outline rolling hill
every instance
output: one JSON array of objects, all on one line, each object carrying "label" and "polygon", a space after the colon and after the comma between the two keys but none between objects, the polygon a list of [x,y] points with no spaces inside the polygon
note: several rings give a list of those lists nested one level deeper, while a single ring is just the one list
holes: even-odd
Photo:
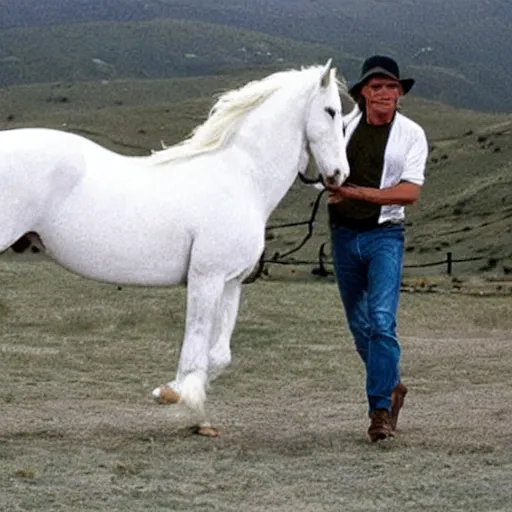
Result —
[{"label": "rolling hill", "polygon": [[123,78],[143,78],[147,79],[214,74],[249,68],[268,67],[281,68],[323,62],[333,56],[337,62],[351,60],[340,51],[324,44],[308,43],[222,25],[184,20],[157,19],[148,21],[130,22],[99,22],[45,27],[15,28],[0,31],[0,87],[25,83],[72,82],[116,79]]},{"label": "rolling hill", "polygon": [[[325,45],[339,55],[348,57],[339,62],[350,81],[356,77],[362,57],[372,53],[383,52],[396,56],[403,65],[404,71],[418,78],[416,94],[457,106],[482,110],[512,112],[512,91],[509,87],[512,65],[512,55],[508,50],[512,20],[512,4],[507,0],[484,2],[480,0],[296,0],[254,0],[250,2],[235,0],[112,0],[108,2],[97,0],[48,0],[43,4],[34,0],[1,0],[0,38],[0,63],[4,84],[37,81],[37,74],[26,70],[20,79],[20,60],[27,67],[42,61],[49,62],[59,69],[66,66],[53,60],[52,51],[56,43],[74,48],[81,35],[90,31],[98,45],[104,47],[111,60],[121,60],[136,40],[138,52],[132,49],[134,55],[155,56],[150,76],[166,77],[193,74],[198,71],[198,63],[183,62],[182,45],[174,45],[172,25],[167,31],[168,42],[165,37],[153,38],[151,32],[154,27],[148,20],[177,19],[212,23],[222,26],[226,37],[240,38],[242,33],[234,31],[230,37],[228,27],[241,28],[281,37],[293,45],[291,40]],[[76,76],[80,79],[90,76],[90,69],[102,63],[91,64],[90,59],[95,58],[110,64],[108,58],[92,57],[85,51]],[[196,54],[209,54],[217,46],[225,46],[218,38],[199,38]],[[16,39],[22,47],[26,37],[35,51],[33,58],[21,60],[11,42]],[[233,67],[238,70],[237,59],[230,55],[219,69],[217,60],[212,60],[210,69],[200,67],[204,74],[231,67],[229,59],[234,58]],[[59,32],[43,31],[37,36],[25,32],[27,27],[54,26],[69,24]],[[140,77],[140,60],[127,61],[121,67],[133,77]],[[133,31],[116,29],[113,24],[118,21],[129,22]],[[105,22],[102,32],[94,26],[88,28],[87,22]],[[167,49],[168,60],[158,57],[161,46]],[[255,59],[250,65],[267,65],[268,61]],[[193,31],[201,37],[201,25]],[[137,26],[141,20],[148,31]],[[175,61],[175,66],[168,66],[168,61]],[[185,46],[192,47],[190,39]]]}]

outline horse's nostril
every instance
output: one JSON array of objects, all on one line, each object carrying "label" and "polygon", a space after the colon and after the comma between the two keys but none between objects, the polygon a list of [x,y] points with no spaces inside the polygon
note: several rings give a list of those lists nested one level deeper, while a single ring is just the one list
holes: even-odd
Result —
[{"label": "horse's nostril", "polygon": [[339,178],[341,175],[341,171],[338,169],[336,169],[333,174],[332,176],[328,176],[325,181],[328,185],[332,185],[337,183]]}]

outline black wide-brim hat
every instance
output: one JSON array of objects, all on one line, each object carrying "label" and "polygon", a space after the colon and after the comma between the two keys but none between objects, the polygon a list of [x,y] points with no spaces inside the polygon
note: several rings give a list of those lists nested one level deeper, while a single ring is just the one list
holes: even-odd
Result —
[{"label": "black wide-brim hat", "polygon": [[349,92],[352,97],[357,100],[359,99],[361,89],[368,80],[374,76],[384,76],[395,79],[401,84],[405,96],[408,93],[414,85],[415,81],[414,79],[410,78],[401,79],[398,64],[390,57],[379,55],[374,55],[364,61],[358,82],[350,87]]}]

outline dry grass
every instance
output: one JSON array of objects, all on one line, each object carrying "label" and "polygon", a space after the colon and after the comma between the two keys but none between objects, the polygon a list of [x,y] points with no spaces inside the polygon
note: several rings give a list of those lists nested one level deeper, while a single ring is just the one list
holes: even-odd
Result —
[{"label": "dry grass", "polygon": [[[117,288],[80,279],[46,263],[3,258],[0,262],[0,503],[1,511],[167,511],[171,510],[268,511],[485,511],[511,510],[512,494],[509,485],[512,457],[510,368],[512,363],[510,286],[499,296],[481,296],[482,289],[465,280],[461,288],[477,290],[473,295],[451,294],[451,282],[428,279],[446,292],[403,294],[400,328],[403,350],[403,373],[410,390],[401,420],[400,438],[391,444],[371,445],[366,439],[367,422],[362,369],[351,345],[333,282],[314,282],[287,268],[270,267],[271,279],[247,286],[233,343],[233,364],[229,373],[216,384],[210,399],[211,414],[222,435],[217,439],[197,438],[188,428],[193,422],[182,409],[158,407],[150,400],[150,390],[173,377],[183,331],[184,289]],[[481,255],[510,255],[510,198],[506,195],[512,146],[508,117],[454,111],[412,98],[405,111],[426,126],[436,158],[446,154],[448,160],[429,161],[429,178],[419,205],[410,211],[408,262],[433,261],[452,249],[455,257]],[[81,133],[123,153],[138,154],[180,139],[205,117],[214,93],[255,77],[251,74],[182,81],[167,80],[13,88],[0,96],[0,105],[13,120],[0,119],[1,128],[36,125],[58,127]],[[307,219],[309,202],[317,196],[313,190],[295,186],[275,213],[273,223]],[[320,242],[328,240],[324,207],[312,240],[298,257],[315,258]],[[305,231],[275,232],[271,250],[291,249]],[[478,141],[477,126],[489,137],[484,148]],[[71,100],[61,104],[47,99],[64,94]],[[498,154],[488,144],[491,140],[502,149]],[[469,210],[462,215],[453,213],[455,207]],[[457,275],[466,269],[457,263]]]},{"label": "dry grass", "polygon": [[148,397],[153,386],[172,377],[183,329],[184,289],[117,288],[80,279],[44,262],[32,263],[0,260],[0,375],[0,491],[3,511],[167,511],[171,510],[268,511],[374,511],[390,509],[408,511],[486,511],[509,510],[512,497],[509,483],[512,460],[510,367],[512,363],[510,344],[512,302],[509,297],[484,297],[449,294],[403,294],[400,320],[404,378],[410,389],[397,441],[372,446],[365,438],[367,424],[362,370],[343,322],[334,283],[296,279],[260,281],[246,287],[233,346],[234,361],[230,372],[217,383],[210,397],[211,414],[222,435],[217,439],[194,437],[189,428],[193,419],[178,407],[158,407]]}]

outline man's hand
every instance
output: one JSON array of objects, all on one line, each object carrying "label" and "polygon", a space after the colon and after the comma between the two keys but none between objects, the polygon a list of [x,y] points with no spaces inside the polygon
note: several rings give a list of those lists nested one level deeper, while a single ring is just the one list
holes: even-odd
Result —
[{"label": "man's hand", "polygon": [[345,198],[352,198],[359,199],[356,190],[361,187],[354,185],[346,184],[348,185],[337,186],[327,185],[326,188],[328,192],[328,204],[335,204],[341,202]]}]

